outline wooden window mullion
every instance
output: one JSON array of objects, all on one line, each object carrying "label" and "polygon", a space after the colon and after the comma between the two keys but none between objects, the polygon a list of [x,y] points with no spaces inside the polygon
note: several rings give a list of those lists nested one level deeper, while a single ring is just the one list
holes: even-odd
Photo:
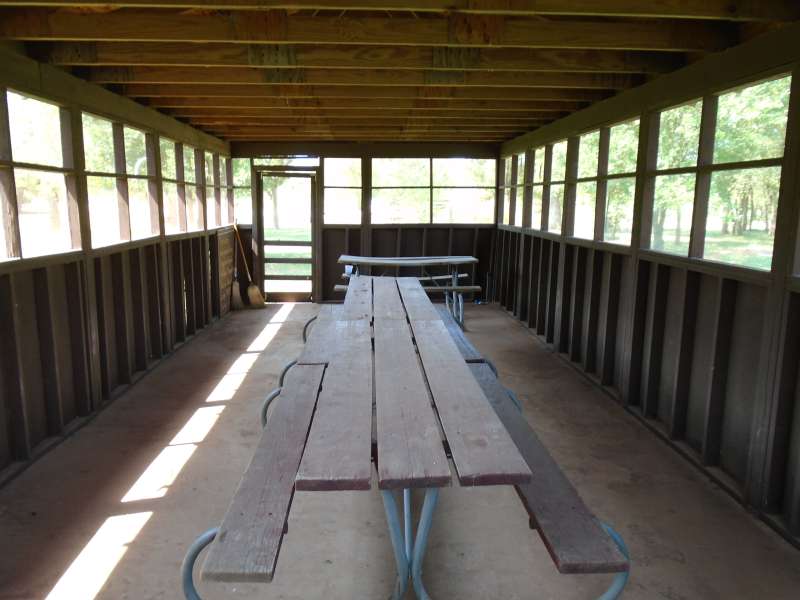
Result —
[{"label": "wooden window mullion", "polygon": [[542,193],[542,230],[546,231],[550,231],[549,216],[550,182],[552,166],[552,161],[553,145],[549,144],[545,146],[545,157],[543,174]]},{"label": "wooden window mullion", "polygon": [[525,168],[523,176],[523,205],[522,228],[531,228],[532,212],[532,182],[534,166],[534,150],[530,147],[525,153]]},{"label": "wooden window mullion", "polygon": [[[0,165],[0,211],[2,211],[2,225],[4,229],[5,243],[5,255],[9,258],[21,257],[21,241],[18,217],[18,209],[13,167],[9,164],[8,168]],[[12,162],[9,118],[8,114],[6,90],[0,86],[0,161]]]},{"label": "wooden window mullion", "polygon": [[[689,257],[702,258],[705,239],[711,180],[712,174],[710,170],[704,169],[698,169],[696,176],[692,223],[691,227],[689,249]],[[713,156],[718,100],[717,95],[710,95],[703,98],[700,128],[698,156],[697,167],[704,167],[713,163]]]},{"label": "wooden window mullion", "polygon": [[197,197],[202,199],[201,213],[202,215],[202,231],[208,230],[207,209],[207,187],[205,179],[205,154],[203,150],[199,148],[194,148],[195,158],[194,164],[195,170],[195,193]]},{"label": "wooden window mullion", "polygon": [[212,159],[213,179],[214,193],[215,211],[216,225],[218,226],[222,225],[221,183],[220,174],[220,166],[221,160],[219,154],[214,153]]},{"label": "wooden window mullion", "polygon": [[516,193],[517,189],[516,184],[518,172],[518,155],[513,155],[510,157],[511,163],[511,170],[510,181],[506,182],[510,194],[509,211],[509,226],[515,226],[516,207]]},{"label": "wooden window mullion", "polygon": [[574,223],[577,180],[579,137],[573,136],[568,139],[566,161],[566,169],[564,187],[563,205],[562,232],[562,236],[572,236],[574,233]]},{"label": "wooden window mullion", "polygon": [[114,122],[112,128],[114,155],[114,162],[116,178],[117,200],[118,208],[120,241],[129,241],[131,238],[131,234],[129,204],[129,197],[126,173],[126,163],[124,141],[124,132],[122,123]]},{"label": "wooden window mullion", "polygon": [[608,181],[607,177],[610,140],[610,127],[604,127],[600,129],[598,154],[596,198],[594,234],[594,240],[604,240],[605,222],[607,202],[607,189]]},{"label": "wooden window mullion", "polygon": [[644,114],[640,121],[639,143],[638,147],[636,184],[634,200],[634,213],[632,237],[632,247],[636,249],[648,249],[650,245],[654,198],[655,180],[653,173],[657,164],[658,143],[660,124],[660,116],[658,112]]},{"label": "wooden window mullion", "polygon": [[145,133],[145,147],[148,172],[148,192],[150,211],[150,228],[151,234],[163,236],[165,232],[164,216],[163,211],[163,187],[159,141],[158,136],[152,133]]},{"label": "wooden window mullion", "polygon": [[[72,110],[62,106],[59,111],[63,167],[69,170],[65,173],[65,182],[67,194],[68,224],[70,232],[71,245],[72,249],[79,249],[83,247],[81,228],[79,178],[76,167],[78,163],[76,153],[76,147],[74,143],[75,128],[73,127]],[[81,170],[83,170],[83,141],[81,129],[80,146]]]},{"label": "wooden window mullion", "polygon": [[183,143],[175,143],[174,146],[176,178],[178,182],[177,184],[178,200],[178,210],[180,231],[184,232],[188,230],[185,181],[183,147]]}]

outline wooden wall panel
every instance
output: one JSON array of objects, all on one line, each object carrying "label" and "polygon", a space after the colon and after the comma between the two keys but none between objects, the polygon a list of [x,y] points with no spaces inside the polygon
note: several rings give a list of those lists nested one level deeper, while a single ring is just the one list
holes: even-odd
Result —
[{"label": "wooden wall panel", "polygon": [[231,287],[233,278],[233,257],[235,249],[234,244],[235,244],[234,235],[232,232],[218,234],[217,239],[218,264],[219,268],[218,286],[219,292],[219,317],[226,315],[230,310]]},{"label": "wooden wall panel", "polygon": [[36,296],[33,271],[12,274],[11,283],[14,289],[14,327],[17,334],[18,359],[19,363],[19,376],[24,388],[24,410],[28,433],[28,442],[31,449],[48,436],[48,427],[47,402],[42,365],[41,350],[39,342]]},{"label": "wooden wall panel", "polygon": [[54,353],[55,371],[58,375],[60,412],[60,419],[59,428],[51,432],[56,434],[63,425],[73,420],[79,413],[75,377],[75,366],[73,362],[73,333],[70,326],[70,314],[65,267],[60,265],[47,268],[47,275],[50,298],[50,306],[54,344]]},{"label": "wooden wall panel", "polygon": [[738,286],[729,351],[728,378],[726,383],[721,438],[720,463],[723,469],[740,483],[744,482],[747,470],[750,438],[753,419],[754,399],[761,338],[763,331],[764,310],[766,293],[764,288],[755,285],[741,284]]},{"label": "wooden wall panel", "polygon": [[334,293],[333,289],[335,285],[346,283],[341,279],[341,275],[344,271],[344,266],[337,263],[339,255],[350,253],[347,250],[347,230],[344,228],[334,228],[326,227],[322,232],[323,263],[322,270],[322,288],[323,300],[339,300],[343,299],[343,294],[339,293]]},{"label": "wooden wall panel", "polygon": [[664,319],[664,329],[660,363],[660,372],[657,389],[657,418],[666,425],[670,425],[675,392],[675,383],[680,353],[681,338],[680,334],[682,326],[684,305],[683,300],[687,274],[685,270],[678,268],[670,268],[669,273],[669,280]]}]

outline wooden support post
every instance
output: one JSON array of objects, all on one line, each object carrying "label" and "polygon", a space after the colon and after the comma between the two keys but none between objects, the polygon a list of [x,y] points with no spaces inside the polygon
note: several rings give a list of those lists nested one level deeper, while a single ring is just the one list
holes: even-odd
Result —
[{"label": "wooden support post", "polygon": [[601,385],[612,385],[614,381],[615,370],[617,335],[621,290],[622,256],[609,252],[605,260],[609,261],[608,278],[602,284],[607,291],[606,313],[604,317],[604,334],[602,352],[602,361],[600,375]]},{"label": "wooden support post", "polygon": [[118,175],[116,178],[119,224],[119,240],[128,242],[131,238],[131,230],[130,219],[128,186],[126,177],[120,175],[126,174],[126,163],[124,141],[124,134],[123,125],[117,121],[112,124],[115,171]]},{"label": "wooden support post", "polygon": [[585,342],[585,350],[583,356],[583,367],[586,372],[595,372],[596,368],[598,325],[602,291],[603,293],[603,263],[605,259],[604,253],[597,249],[592,249],[588,261],[589,277],[587,293],[588,305],[584,336]]},{"label": "wooden support post", "polygon": [[[48,435],[56,435],[60,433],[64,424],[62,389],[63,384],[57,352],[64,340],[58,339],[54,321],[54,312],[56,308],[56,302],[63,302],[62,298],[54,299],[49,280],[50,269],[46,268],[33,270],[33,280],[35,299],[35,309],[41,367],[41,371],[45,405],[46,425]],[[62,267],[51,267],[55,269]]]},{"label": "wooden support post", "polygon": [[[0,249],[0,257],[12,258],[21,256],[21,243],[18,216],[18,210],[13,169],[0,166],[0,227],[3,227],[3,236],[5,240],[5,247]],[[10,162],[12,158],[9,119],[6,101],[6,89],[0,85],[0,161],[6,161]]]},{"label": "wooden support post", "polygon": [[183,256],[183,242],[180,241],[170,242],[170,269],[172,276],[172,307],[174,330],[174,343],[181,343],[185,340],[187,333],[187,316],[186,307],[188,304],[186,296],[185,287]]},{"label": "wooden support post", "polygon": [[0,383],[4,384],[0,390],[4,404],[1,418],[4,423],[9,436],[7,456],[12,460],[23,460],[30,457],[31,445],[26,402],[28,391],[26,387],[27,382],[23,374],[20,341],[19,323],[16,313],[19,305],[13,283],[14,274],[0,276],[0,335],[0,347],[2,351],[0,355]]},{"label": "wooden support post", "polygon": [[574,257],[574,266],[572,273],[571,285],[573,293],[573,298],[569,318],[569,331],[568,350],[570,359],[574,362],[580,362],[583,356],[582,347],[582,339],[584,332],[584,310],[586,279],[587,254],[589,250],[580,246],[575,246],[572,250]]}]

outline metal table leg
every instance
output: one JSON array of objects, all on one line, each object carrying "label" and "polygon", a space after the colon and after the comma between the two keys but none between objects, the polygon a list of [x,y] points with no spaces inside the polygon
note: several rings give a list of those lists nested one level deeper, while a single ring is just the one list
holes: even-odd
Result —
[{"label": "metal table leg", "polygon": [[397,504],[393,492],[388,490],[382,490],[382,496],[398,573],[395,588],[392,596],[393,600],[401,600],[407,589],[410,578],[416,595],[421,600],[431,600],[422,582],[422,568],[434,511],[438,500],[439,488],[427,488],[425,494],[421,515],[417,528],[416,539],[412,535],[411,508],[411,490],[403,489],[403,526],[401,530]]}]

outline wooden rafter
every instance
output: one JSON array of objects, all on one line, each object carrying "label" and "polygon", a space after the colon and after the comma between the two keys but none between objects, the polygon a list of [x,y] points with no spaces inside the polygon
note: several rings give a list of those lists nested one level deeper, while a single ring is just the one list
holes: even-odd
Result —
[{"label": "wooden rafter", "polygon": [[183,97],[177,98],[156,97],[148,99],[148,105],[155,107],[174,108],[178,107],[215,108],[267,108],[273,110],[306,110],[335,109],[361,111],[368,109],[391,111],[401,110],[405,111],[412,110],[417,111],[457,109],[487,111],[515,111],[538,114],[576,110],[588,104],[584,102],[561,102],[514,100],[422,99],[320,98],[258,98],[216,97]]},{"label": "wooden rafter", "polygon": [[86,13],[47,8],[0,9],[0,38],[12,40],[41,41],[213,42],[245,44],[290,44],[339,45],[343,43],[371,46],[415,46],[597,49],[708,52],[724,49],[736,41],[736,31],[724,24],[698,21],[663,20],[659,21],[612,21],[539,20],[456,14],[443,18],[420,19],[349,16],[338,18],[318,16],[289,15],[284,11],[239,11],[227,13],[188,13],[178,11],[122,9],[117,11]]},{"label": "wooden rafter", "polygon": [[325,98],[352,99],[358,98],[484,100],[512,100],[562,102],[569,108],[576,102],[592,102],[608,97],[609,93],[602,90],[583,90],[556,88],[534,88],[530,89],[494,87],[486,88],[453,88],[445,86],[416,87],[382,86],[313,86],[295,85],[277,86],[255,85],[164,84],[127,84],[118,90],[127,96],[137,98],[180,97],[259,98],[287,98],[292,99]]},{"label": "wooden rafter", "polygon": [[98,67],[88,70],[85,77],[90,81],[102,84],[123,83],[170,84],[187,83],[214,85],[329,85],[360,87],[393,86],[447,86],[451,88],[486,87],[519,88],[533,89],[542,88],[590,89],[613,90],[626,89],[642,82],[641,78],[635,75],[613,73],[480,71],[418,71],[406,70],[400,71],[355,69],[245,68],[232,69],[221,67],[176,67],[140,66],[136,67]]},{"label": "wooden rafter", "polygon": [[58,44],[45,55],[51,64],[64,65],[197,66],[313,68],[318,69],[353,69],[498,71],[613,73],[666,73],[686,64],[683,56],[673,53],[607,50],[560,50],[476,48],[445,48],[385,46],[307,46],[232,44],[214,43],[200,44],[157,42],[142,43],[124,42],[74,42]]},{"label": "wooden rafter", "polygon": [[379,10],[421,13],[427,12],[446,13],[455,11],[472,14],[532,16],[558,15],[610,17],[677,18],[758,21],[792,20],[800,17],[800,7],[795,3],[778,0],[661,0],[657,2],[644,2],[639,0],[499,0],[242,0],[0,0],[0,6],[98,7],[105,10],[127,7],[150,8],[154,7],[189,8],[208,10],[259,10],[270,9],[303,10],[372,11]]}]

